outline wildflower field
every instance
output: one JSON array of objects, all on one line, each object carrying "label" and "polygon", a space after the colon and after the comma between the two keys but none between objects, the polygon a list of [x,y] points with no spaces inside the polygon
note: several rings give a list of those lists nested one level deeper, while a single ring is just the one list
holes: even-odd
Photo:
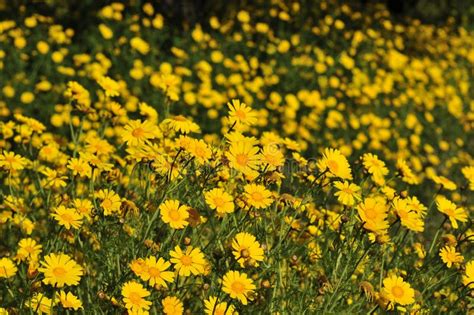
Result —
[{"label": "wildflower field", "polygon": [[435,25],[412,18],[393,16],[384,5],[331,0],[303,1],[250,1],[226,14],[215,14],[194,24],[185,19],[170,19],[159,4],[142,1],[105,2],[77,29],[63,18],[29,5],[19,5],[15,15],[0,12],[0,314],[375,314],[398,313],[425,314],[474,314],[474,82],[474,32],[451,17]]}]

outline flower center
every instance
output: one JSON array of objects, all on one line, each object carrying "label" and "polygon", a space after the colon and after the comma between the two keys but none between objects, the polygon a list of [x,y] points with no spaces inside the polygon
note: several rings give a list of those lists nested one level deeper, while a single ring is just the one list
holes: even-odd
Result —
[{"label": "flower center", "polygon": [[175,121],[179,121],[184,122],[187,120],[184,116],[180,115],[176,116],[174,118]]},{"label": "flower center", "polygon": [[223,198],[219,197],[215,197],[214,199],[214,203],[216,207],[222,207],[224,204],[224,202]]},{"label": "flower center", "polygon": [[333,173],[338,171],[339,166],[337,162],[333,160],[329,160],[328,162],[327,160],[327,165],[330,171],[333,172]]},{"label": "flower center", "polygon": [[253,199],[255,201],[262,201],[263,199],[263,197],[261,193],[259,192],[255,192],[251,193],[251,199]]},{"label": "flower center", "polygon": [[141,299],[140,295],[135,292],[131,292],[133,293],[130,293],[129,298],[132,304],[136,305],[140,305],[141,301]]},{"label": "flower center", "polygon": [[233,282],[231,286],[232,290],[238,294],[242,294],[244,291],[245,287],[241,282],[237,281]]},{"label": "flower center", "polygon": [[190,266],[192,263],[192,258],[189,256],[188,256],[185,255],[180,258],[181,262],[184,266]]},{"label": "flower center", "polygon": [[106,199],[104,200],[103,200],[102,204],[101,202],[102,207],[108,209],[106,208],[111,208],[112,204],[112,201],[110,199]]},{"label": "flower center", "polygon": [[237,154],[236,157],[237,164],[238,164],[242,166],[246,166],[248,162],[249,159],[247,155],[245,154]]},{"label": "flower center", "polygon": [[372,220],[376,218],[377,216],[377,210],[376,212],[374,208],[367,208],[366,207],[365,212],[367,218]]},{"label": "flower center", "polygon": [[145,132],[144,129],[143,129],[139,127],[139,128],[134,129],[132,132],[132,136],[136,138],[140,138],[144,136]]},{"label": "flower center", "polygon": [[455,212],[453,208],[449,208],[445,209],[445,214],[449,216],[449,217],[453,217]]},{"label": "flower center", "polygon": [[148,270],[148,274],[149,273],[151,277],[159,277],[161,273],[161,272],[158,268],[152,267],[151,266]]},{"label": "flower center", "polygon": [[397,298],[399,298],[403,296],[404,292],[403,288],[402,288],[399,286],[394,286],[391,291],[392,291],[392,294]]},{"label": "flower center", "polygon": [[347,194],[353,195],[351,194],[355,193],[349,188],[344,188],[342,191]]},{"label": "flower center", "polygon": [[181,217],[177,209],[173,209],[169,211],[169,217],[174,221],[179,221]]},{"label": "flower center", "polygon": [[53,272],[54,276],[59,277],[61,277],[65,275],[66,274],[66,270],[64,268],[60,267],[55,267],[52,272]]},{"label": "flower center", "polygon": [[240,109],[238,110],[237,111],[236,109],[235,114],[239,119],[244,120],[246,118],[246,114],[245,111],[244,111]]},{"label": "flower center", "polygon": [[64,221],[69,222],[73,222],[74,220],[72,216],[68,213],[65,213],[61,215],[61,219]]}]

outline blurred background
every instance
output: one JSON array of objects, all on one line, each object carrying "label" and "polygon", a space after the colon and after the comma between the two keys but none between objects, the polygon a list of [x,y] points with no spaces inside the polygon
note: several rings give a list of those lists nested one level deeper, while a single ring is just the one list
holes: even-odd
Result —
[{"label": "blurred background", "polygon": [[[470,0],[350,0],[345,1],[352,6],[359,6],[363,13],[366,8],[370,13],[370,7],[378,5],[385,5],[394,17],[400,19],[411,18],[418,19],[425,23],[444,23],[448,20],[468,29],[474,29],[474,1]],[[106,1],[86,0],[76,1],[54,0],[0,0],[0,18],[10,17],[21,12],[27,14],[33,12],[49,16],[55,16],[65,25],[79,31],[86,29],[88,25],[92,24],[97,17],[97,12],[105,5],[115,2],[127,3],[127,6],[135,6],[140,7],[145,1],[134,0],[128,1]],[[184,27],[198,23],[204,26],[211,16],[228,17],[234,15],[241,8],[253,7],[258,10],[265,10],[273,3],[278,1],[260,0],[218,1],[214,0],[161,0],[154,2],[155,9],[162,14],[169,20],[176,19],[176,27]],[[306,22],[318,17],[319,6],[320,0],[303,0],[299,2],[305,10],[301,10],[301,22]]]}]

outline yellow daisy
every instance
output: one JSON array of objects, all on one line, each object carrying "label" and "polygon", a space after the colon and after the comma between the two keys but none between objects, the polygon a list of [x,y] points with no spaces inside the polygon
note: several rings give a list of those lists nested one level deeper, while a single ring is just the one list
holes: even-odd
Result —
[{"label": "yellow daisy", "polygon": [[255,284],[253,282],[245,273],[241,273],[237,271],[228,271],[223,278],[223,286],[222,290],[226,293],[230,295],[230,297],[234,299],[238,299],[242,304],[247,305],[249,297],[251,296],[256,288]]},{"label": "yellow daisy", "polygon": [[216,210],[219,215],[222,215],[226,213],[230,213],[234,212],[234,204],[233,197],[222,189],[220,188],[215,188],[211,190],[204,193],[205,199],[206,202],[211,209]]},{"label": "yellow daisy", "polygon": [[186,250],[183,252],[179,246],[176,246],[175,249],[170,251],[171,261],[174,265],[175,269],[180,276],[185,276],[204,274],[207,263],[204,255],[199,248],[194,248],[191,246],[186,247]]},{"label": "yellow daisy", "polygon": [[252,234],[241,232],[236,235],[232,242],[233,254],[241,266],[241,267],[245,267],[247,265],[254,266],[258,266],[258,261],[263,261],[264,257],[264,253],[263,249],[260,244]]},{"label": "yellow daisy", "polygon": [[125,303],[125,307],[129,310],[136,311],[143,310],[149,310],[152,303],[144,298],[148,297],[150,294],[150,292],[144,288],[141,284],[135,281],[130,281],[125,283],[122,287],[122,291],[121,291],[123,298],[123,302]]},{"label": "yellow daisy", "polygon": [[161,204],[159,208],[160,212],[161,218],[164,222],[168,224],[174,229],[182,229],[189,224],[188,220],[189,216],[188,207],[184,205],[180,205],[179,200],[167,200]]},{"label": "yellow daisy", "polygon": [[344,179],[352,180],[351,168],[345,156],[342,155],[339,150],[330,148],[325,148],[322,158],[318,160],[317,165],[318,169],[322,172],[328,171],[328,177],[338,177]]},{"label": "yellow daisy", "polygon": [[52,253],[44,257],[44,261],[41,262],[41,267],[37,269],[44,274],[43,282],[59,288],[63,287],[64,285],[71,286],[79,284],[80,279],[83,274],[83,268],[79,265],[69,256],[65,254],[61,253]]},{"label": "yellow daisy", "polygon": [[244,196],[246,201],[249,205],[259,209],[267,208],[269,206],[273,203],[272,196],[271,192],[264,187],[266,186],[255,184],[248,184],[244,186]]},{"label": "yellow daisy", "polygon": [[401,305],[406,305],[413,304],[415,300],[414,301],[415,292],[413,288],[411,288],[410,284],[406,282],[399,276],[391,275],[393,276],[388,277],[383,280],[383,291],[382,289],[383,294],[389,301],[393,303],[397,303]]}]

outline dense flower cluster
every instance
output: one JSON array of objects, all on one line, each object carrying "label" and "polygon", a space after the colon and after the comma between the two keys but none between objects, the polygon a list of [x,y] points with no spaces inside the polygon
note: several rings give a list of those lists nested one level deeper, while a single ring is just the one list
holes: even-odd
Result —
[{"label": "dense flower cluster", "polygon": [[138,7],[117,2],[103,7],[86,33],[78,34],[51,18],[36,13],[0,22],[0,265],[0,314],[73,312],[147,314],[249,314],[378,313],[388,310],[416,313],[462,313],[474,307],[473,195],[474,185],[473,139],[474,103],[474,33],[449,22],[437,27],[412,20],[397,23],[383,6],[366,7],[367,14],[333,0],[314,1],[314,18],[302,19],[304,9],[298,1],[271,0],[268,5],[243,8],[231,18],[212,17],[205,25],[192,25],[188,33],[178,34],[150,2]]}]

